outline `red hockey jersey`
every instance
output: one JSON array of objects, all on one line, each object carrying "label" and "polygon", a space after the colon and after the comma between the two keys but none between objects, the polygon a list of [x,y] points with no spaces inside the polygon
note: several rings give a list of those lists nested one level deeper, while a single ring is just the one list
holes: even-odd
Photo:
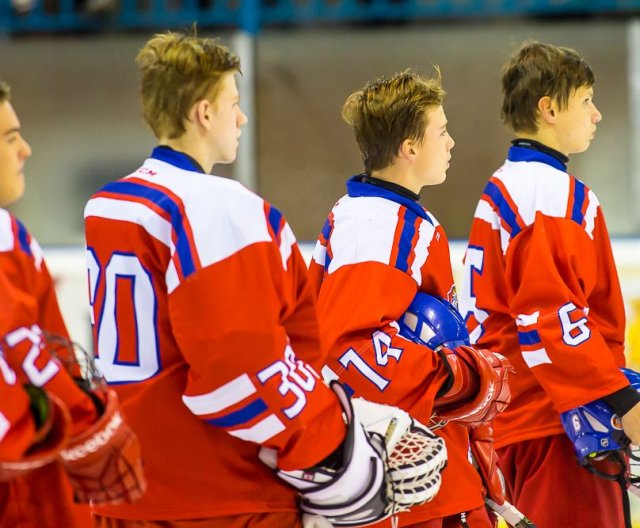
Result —
[{"label": "red hockey jersey", "polygon": [[74,421],[74,435],[96,420],[96,409],[92,401],[75,383],[58,360],[51,355],[43,340],[43,332],[69,340],[68,333],[58,306],[53,282],[46,266],[40,246],[21,223],[7,211],[0,209],[0,329],[1,345],[6,361],[17,374],[19,383],[30,383],[55,393],[67,406]]},{"label": "red hockey jersey", "polygon": [[465,259],[465,279],[461,294],[461,310],[466,319],[473,342],[506,356],[517,371],[510,379],[512,399],[507,409],[494,420],[496,447],[521,441],[564,432],[558,414],[614,392],[629,384],[618,368],[624,365],[623,345],[625,322],[623,302],[605,221],[597,197],[585,184],[567,173],[564,163],[552,154],[528,147],[513,145],[505,163],[490,179],[476,209]]},{"label": "red hockey jersey", "polygon": [[[369,400],[398,406],[425,424],[429,424],[435,397],[447,375],[437,354],[398,335],[397,321],[404,313],[419,290],[457,303],[446,234],[436,219],[417,202],[387,189],[362,182],[362,176],[355,176],[347,182],[347,194],[338,201],[329,215],[315,248],[310,268],[311,280],[318,294],[318,312],[323,333],[331,345],[324,372],[326,378],[337,377],[356,394]],[[449,459],[440,491],[433,501],[400,515],[401,526],[482,507],[481,481],[468,460],[469,437],[466,428],[451,423],[436,432],[446,439]]]},{"label": "red hockey jersey", "polygon": [[132,519],[192,519],[255,512],[296,511],[296,494],[256,457],[261,446],[276,449],[282,469],[305,468],[319,462],[339,445],[346,429],[338,401],[316,372],[324,360],[319,338],[314,297],[307,283],[306,268],[291,229],[280,212],[237,182],[203,173],[189,157],[166,147],[157,147],[143,166],[126,178],[108,184],[91,198],[85,210],[90,293],[98,367],[118,392],[129,423],[140,439],[149,489],[141,500],[133,504],[95,508],[101,515]]},{"label": "red hockey jersey", "polygon": [[33,442],[35,435],[35,424],[31,413],[29,399],[25,391],[17,382],[17,375],[6,361],[0,348],[0,461],[20,461]]},{"label": "red hockey jersey", "polygon": [[[52,356],[43,339],[44,332],[67,339],[68,334],[57,303],[53,282],[46,266],[40,246],[21,223],[7,211],[0,209],[0,345],[4,359],[0,361],[6,383],[0,390],[0,459],[19,460],[34,440],[35,430],[27,396],[21,384],[31,383],[57,395],[67,406],[73,420],[72,434],[77,434],[97,419],[96,408],[92,401],[76,384],[59,361]],[[90,525],[89,507],[73,504],[71,487],[59,464],[52,464],[3,484],[0,496],[0,525],[35,527],[45,526],[60,527]]]}]

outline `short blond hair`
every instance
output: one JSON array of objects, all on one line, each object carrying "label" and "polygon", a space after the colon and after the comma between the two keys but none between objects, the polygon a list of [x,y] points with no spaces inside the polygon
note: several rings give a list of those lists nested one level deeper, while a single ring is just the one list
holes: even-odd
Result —
[{"label": "short blond hair", "polygon": [[185,121],[192,106],[198,101],[204,99],[214,100],[223,75],[230,72],[240,72],[240,59],[215,39],[200,37],[171,32],[154,35],[139,52],[136,62],[141,72],[141,93],[144,118],[157,138],[178,138],[185,133]]},{"label": "short blond hair", "polygon": [[9,85],[2,81],[0,81],[0,103],[3,103],[10,100],[11,90],[9,86]]},{"label": "short blond hair", "polygon": [[442,87],[440,69],[436,66],[436,75],[432,78],[423,77],[408,69],[389,78],[382,77],[350,95],[345,102],[342,109],[342,118],[353,130],[364,165],[365,173],[370,175],[372,171],[383,169],[393,164],[402,143],[407,139],[423,142],[427,123],[425,117],[428,110],[442,105],[445,93]]}]

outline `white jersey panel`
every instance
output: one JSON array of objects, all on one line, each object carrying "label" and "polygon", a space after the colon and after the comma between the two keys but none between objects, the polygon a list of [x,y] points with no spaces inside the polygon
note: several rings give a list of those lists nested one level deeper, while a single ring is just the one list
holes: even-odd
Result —
[{"label": "white jersey panel", "polygon": [[[192,231],[196,250],[203,267],[221,261],[253,243],[271,240],[264,212],[264,201],[238,182],[230,179],[183,170],[159,160],[148,159],[143,166],[157,173],[153,176],[137,173],[132,175],[167,188],[182,200]],[[237,222],[238,217],[242,219],[242,224]]]},{"label": "white jersey panel", "polygon": [[0,251],[13,251],[15,244],[15,238],[13,233],[12,226],[11,216],[9,212],[3,209],[0,209]]},{"label": "white jersey panel", "polygon": [[334,256],[328,268],[328,273],[332,273],[343,266],[353,264],[365,262],[377,262],[388,264],[393,250],[395,230],[398,219],[399,204],[380,197],[354,197],[343,196],[333,208],[333,230],[331,234],[331,248]]},{"label": "white jersey panel", "polygon": [[567,173],[559,170],[547,164],[538,162],[514,162],[507,160],[502,170],[494,176],[503,182],[507,191],[515,203],[518,211],[526,226],[530,226],[534,222],[536,213],[540,212],[547,216],[554,217],[565,217],[569,195],[570,177]]}]

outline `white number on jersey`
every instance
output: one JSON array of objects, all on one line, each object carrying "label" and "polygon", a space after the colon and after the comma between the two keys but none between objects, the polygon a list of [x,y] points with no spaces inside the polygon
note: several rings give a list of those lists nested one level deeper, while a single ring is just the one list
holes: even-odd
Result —
[{"label": "white number on jersey", "polygon": [[[560,308],[558,312],[563,332],[563,341],[570,346],[577,346],[589,339],[591,335],[591,331],[587,325],[587,319],[583,310],[578,308],[572,303],[567,303]],[[574,321],[571,316],[573,314],[577,315],[578,319]]]},{"label": "white number on jersey", "polygon": [[31,328],[21,327],[6,335],[5,340],[8,346],[13,347],[17,346],[21,342],[26,341],[30,344],[30,348],[23,361],[22,368],[25,374],[33,385],[40,387],[44,385],[54,377],[59,372],[60,366],[51,356],[41,370],[36,366],[36,362],[41,355],[42,331],[38,325],[33,325]]},{"label": "white number on jersey", "polygon": [[[104,296],[101,313],[96,324],[98,354],[96,365],[109,383],[137,382],[151,378],[159,372],[160,368],[156,322],[157,302],[150,275],[135,255],[114,253],[104,268],[99,263],[93,251],[89,248],[86,253],[88,268],[91,306],[95,304],[99,284],[104,284]],[[119,343],[123,338],[116,317],[119,293],[127,298],[133,307],[132,317],[135,328],[135,361],[122,361],[119,357]],[[128,288],[121,292],[117,289],[127,283]]]},{"label": "white number on jersey", "polygon": [[[338,360],[346,370],[350,364],[368,380],[375,385],[382,392],[391,381],[381,375],[369,365],[365,359],[356,352],[353,348],[349,348]],[[387,366],[390,358],[394,358],[396,362],[400,361],[403,350],[402,348],[396,348],[391,346],[391,337],[386,333],[379,331],[375,331],[372,336],[372,341],[375,353],[375,359],[378,366]]]},{"label": "white number on jersey", "polygon": [[482,324],[487,318],[489,314],[485,311],[480,309],[476,306],[477,299],[474,291],[474,279],[475,275],[482,275],[484,260],[484,248],[477,246],[468,246],[465,256],[465,272],[463,277],[462,286],[460,297],[460,311],[467,325],[469,331],[471,343],[476,344],[484,332]]},{"label": "white number on jersey", "polygon": [[280,375],[279,393],[283,396],[291,392],[296,398],[294,404],[283,410],[286,416],[291,419],[295,418],[304,408],[307,402],[305,391],[309,392],[313,390],[317,380],[321,377],[314,371],[312,367],[297,359],[291,347],[287,345],[284,355],[284,361],[277,361],[264,369],[258,373],[258,378],[263,384],[276,375]]}]

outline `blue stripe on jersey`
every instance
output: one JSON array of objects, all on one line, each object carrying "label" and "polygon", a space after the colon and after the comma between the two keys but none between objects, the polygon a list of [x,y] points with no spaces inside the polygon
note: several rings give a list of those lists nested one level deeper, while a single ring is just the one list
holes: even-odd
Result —
[{"label": "blue stripe on jersey", "polygon": [[401,204],[417,215],[433,224],[432,220],[428,216],[425,210],[420,203],[409,198],[396,193],[390,190],[367,183],[360,182],[362,175],[355,175],[347,181],[347,192],[350,197],[378,197],[387,199],[393,202]]},{"label": "blue stripe on jersey", "polygon": [[18,238],[19,244],[21,249],[31,257],[33,256],[29,242],[28,232],[26,228],[19,220],[15,219],[18,229]]},{"label": "blue stripe on jersey", "polygon": [[415,223],[418,216],[407,208],[404,215],[404,224],[399,241],[399,247],[395,265],[395,267],[406,273],[408,270],[408,260],[413,248],[412,241],[416,232]]},{"label": "blue stripe on jersey", "polygon": [[123,181],[116,181],[108,184],[103,187],[103,191],[126,196],[132,196],[142,198],[149,200],[158,206],[170,216],[172,226],[177,238],[176,249],[184,277],[185,278],[195,272],[195,267],[187,235],[184,229],[183,220],[183,216],[177,203],[162,191],[133,182]]},{"label": "blue stripe on jersey", "polygon": [[506,222],[510,229],[511,238],[512,237],[516,236],[521,230],[516,221],[516,215],[507,201],[503,196],[498,186],[494,182],[489,181],[484,191],[493,201],[498,208],[500,217]]},{"label": "blue stripe on jersey", "polygon": [[276,208],[271,205],[268,217],[268,220],[271,226],[276,239],[279,243],[280,237],[281,227],[282,213]]},{"label": "blue stripe on jersey", "polygon": [[532,330],[525,332],[518,332],[518,337],[520,345],[533,345],[540,344],[541,340],[539,334],[536,330]]},{"label": "blue stripe on jersey", "polygon": [[332,225],[329,218],[327,218],[323,227],[321,231],[322,236],[324,237],[325,241],[328,241],[329,239],[332,228]]},{"label": "blue stripe on jersey", "polygon": [[583,215],[582,210],[586,197],[586,191],[584,183],[583,183],[576,179],[575,182],[574,201],[572,213],[571,217],[578,225],[582,225],[584,218],[584,213]]},{"label": "blue stripe on jersey", "polygon": [[324,270],[328,272],[329,267],[332,260],[328,252],[328,250],[325,254]]},{"label": "blue stripe on jersey", "polygon": [[205,420],[210,424],[219,427],[232,427],[247,423],[255,418],[266,410],[267,410],[267,405],[261,398],[250,403],[244,407],[236,411],[216,419]]},{"label": "blue stripe on jersey", "polygon": [[538,162],[546,164],[564,172],[567,172],[566,165],[556,158],[551,155],[532,148],[516,146],[511,146],[508,152],[508,160],[515,162]]}]

